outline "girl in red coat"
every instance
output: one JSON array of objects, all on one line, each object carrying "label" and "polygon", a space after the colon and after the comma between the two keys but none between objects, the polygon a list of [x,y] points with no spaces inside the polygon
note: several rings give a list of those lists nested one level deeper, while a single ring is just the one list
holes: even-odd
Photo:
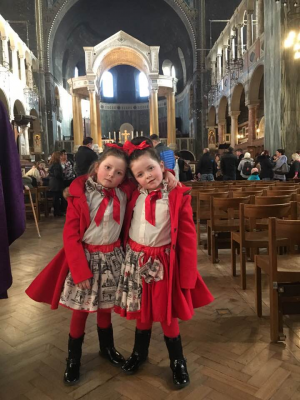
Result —
[{"label": "girl in red coat", "polygon": [[70,187],[70,196],[68,200],[67,216],[63,234],[64,242],[64,248],[33,282],[26,292],[33,300],[50,303],[53,308],[57,308],[59,304],[73,310],[69,336],[67,365],[64,377],[65,383],[70,384],[78,382],[80,374],[80,362],[86,322],[89,313],[97,313],[97,326],[100,345],[100,353],[115,365],[121,365],[124,361],[124,357],[114,348],[113,332],[111,322],[111,311],[114,305],[116,291],[124,255],[119,239],[128,198],[132,192],[129,183],[122,184],[127,172],[127,154],[115,144],[105,149],[99,161],[94,164],[89,175],[77,178]]},{"label": "girl in red coat", "polygon": [[139,188],[134,192],[127,208],[123,227],[125,238],[127,243],[125,261],[122,266],[121,274],[117,291],[115,311],[128,319],[137,319],[134,348],[132,354],[122,367],[123,371],[129,374],[136,372],[141,364],[146,360],[150,341],[152,322],[160,322],[165,336],[165,341],[169,352],[170,364],[173,374],[173,383],[179,388],[189,385],[189,377],[185,359],[183,355],[178,322],[178,318],[185,320],[191,319],[195,308],[208,304],[214,299],[197,271],[197,254],[196,233],[192,215],[191,200],[188,187],[178,187],[169,192],[163,179],[164,167],[155,150],[146,141],[140,142],[139,137],[130,142],[126,142],[124,148],[129,152],[129,165],[132,173],[139,184]]}]

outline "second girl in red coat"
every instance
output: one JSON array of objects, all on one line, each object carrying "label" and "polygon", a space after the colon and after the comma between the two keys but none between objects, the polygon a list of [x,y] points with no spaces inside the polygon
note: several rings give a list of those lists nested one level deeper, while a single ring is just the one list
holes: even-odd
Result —
[{"label": "second girl in red coat", "polygon": [[125,244],[127,242],[125,261],[122,266],[121,274],[116,297],[116,312],[128,319],[137,319],[134,348],[130,357],[122,367],[123,371],[129,374],[136,372],[141,364],[147,359],[153,322],[160,322],[165,336],[165,341],[169,352],[170,364],[173,374],[173,381],[176,387],[180,388],[189,384],[189,377],[185,359],[183,355],[178,319],[187,320],[191,319],[193,315],[193,309],[210,303],[214,299],[197,271],[197,254],[196,233],[192,213],[189,189],[185,187],[178,187],[169,192],[163,178],[164,167],[157,154],[147,141],[140,143],[140,138],[136,138],[131,142],[126,142],[124,148],[129,152],[129,165],[132,173],[139,185],[127,207],[124,223]]}]

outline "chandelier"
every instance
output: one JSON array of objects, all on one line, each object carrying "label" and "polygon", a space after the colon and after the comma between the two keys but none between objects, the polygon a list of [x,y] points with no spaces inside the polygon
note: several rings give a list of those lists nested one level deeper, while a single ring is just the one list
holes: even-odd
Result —
[{"label": "chandelier", "polygon": [[[284,48],[292,50],[294,54],[294,59],[296,60],[300,59],[300,2],[296,1],[292,2],[289,5],[288,1],[283,1],[282,4],[286,7],[287,11],[287,18],[291,27],[291,29],[287,35],[284,41]],[[278,3],[281,1],[275,1]]]}]

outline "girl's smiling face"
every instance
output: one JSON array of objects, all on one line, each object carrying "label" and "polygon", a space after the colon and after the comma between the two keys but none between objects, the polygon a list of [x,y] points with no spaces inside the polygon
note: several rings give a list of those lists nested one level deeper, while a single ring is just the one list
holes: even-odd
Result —
[{"label": "girl's smiling face", "polygon": [[99,166],[96,173],[97,177],[97,183],[98,183],[106,188],[111,189],[118,187],[122,182],[125,176],[127,168],[127,164],[123,159],[110,155],[103,160]]},{"label": "girl's smiling face", "polygon": [[131,162],[130,168],[135,178],[139,184],[142,188],[151,191],[157,189],[161,184],[163,179],[164,165],[162,161],[159,163],[155,160],[151,158],[149,154],[145,153],[145,154],[141,156],[137,159]]}]

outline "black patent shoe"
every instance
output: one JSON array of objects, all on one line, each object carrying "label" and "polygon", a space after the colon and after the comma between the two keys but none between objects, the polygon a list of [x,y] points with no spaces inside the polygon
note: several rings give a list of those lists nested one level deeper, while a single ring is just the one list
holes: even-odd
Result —
[{"label": "black patent shoe", "polygon": [[133,352],[131,356],[127,359],[122,367],[123,372],[124,372],[129,375],[136,373],[141,365],[146,361],[147,357],[143,357],[139,354],[135,352]]},{"label": "black patent shoe", "polygon": [[124,358],[115,348],[116,347],[106,347],[105,349],[101,349],[99,353],[101,356],[109,360],[112,364],[116,366],[120,366],[124,364],[125,363],[125,359]]},{"label": "black patent shoe", "polygon": [[64,375],[64,382],[69,385],[71,385],[75,384],[79,381],[80,377],[80,360],[78,363],[78,360],[73,360],[67,359],[67,364],[66,369]]},{"label": "black patent shoe", "polygon": [[176,360],[171,362],[170,366],[173,372],[173,382],[176,388],[180,389],[185,387],[189,385],[190,383],[189,375],[187,369],[186,360],[184,359],[180,359],[182,360]]}]

